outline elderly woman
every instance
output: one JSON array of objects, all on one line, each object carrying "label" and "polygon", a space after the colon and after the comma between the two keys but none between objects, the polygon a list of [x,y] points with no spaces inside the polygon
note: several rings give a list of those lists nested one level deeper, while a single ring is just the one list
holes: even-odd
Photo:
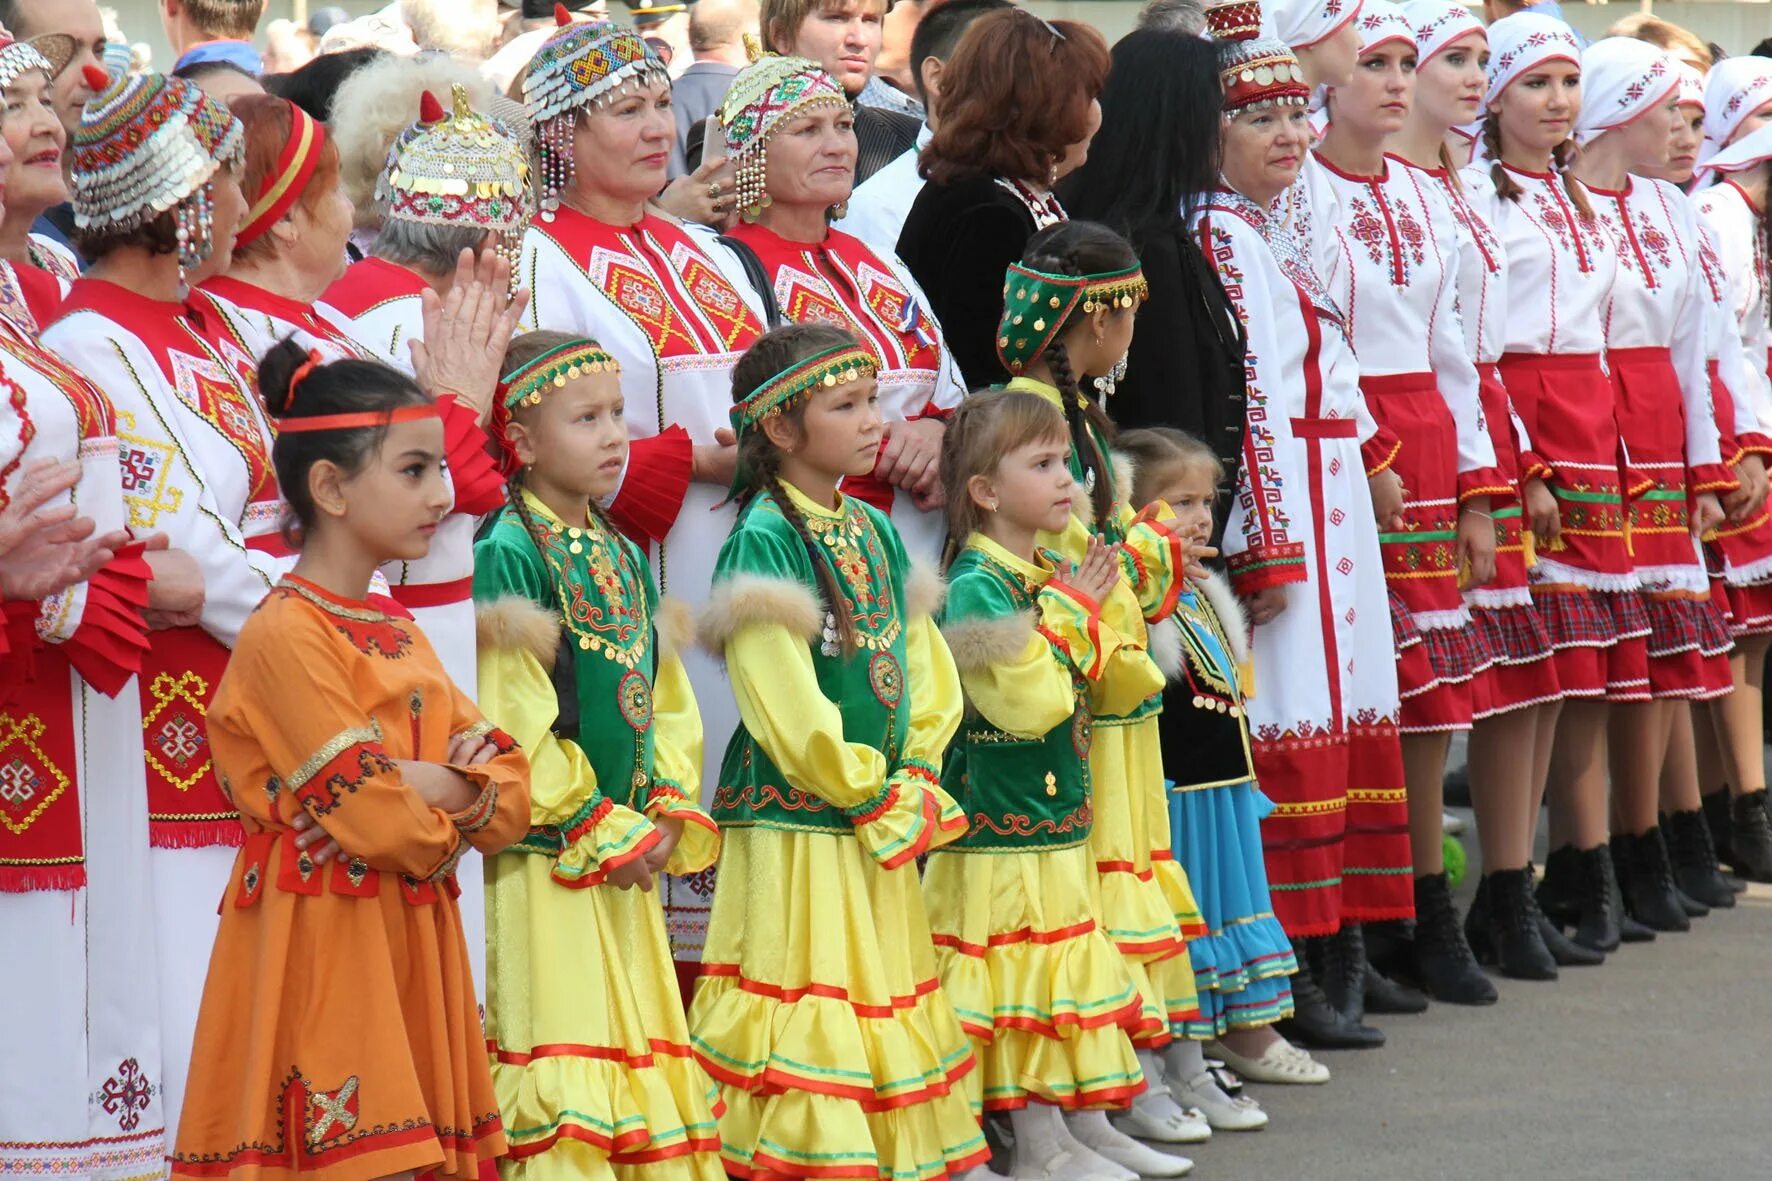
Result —
[{"label": "elderly woman", "polygon": [[[1269,216],[1272,203],[1296,181],[1308,145],[1307,90],[1298,63],[1283,43],[1264,39],[1231,8],[1215,11],[1225,98],[1222,132],[1222,187],[1202,197],[1191,223],[1229,289],[1248,335],[1248,425],[1243,466],[1224,542],[1230,576],[1256,627],[1254,656],[1260,693],[1249,704],[1254,766],[1263,790],[1278,806],[1261,828],[1275,912],[1297,949],[1294,1033],[1314,1046],[1370,1046],[1384,1036],[1330,1004],[1307,966],[1306,940],[1314,940],[1332,968],[1343,959],[1316,937],[1334,936],[1342,926],[1410,915],[1409,850],[1397,717],[1399,704],[1378,538],[1361,446],[1381,437],[1365,406],[1345,319],[1315,275],[1305,243]],[[1306,1063],[1277,1040],[1257,1058],[1220,1048],[1235,1070],[1259,1081],[1300,1081]],[[1348,1001],[1358,998],[1364,964],[1348,963],[1339,980]]]},{"label": "elderly woman", "polygon": [[[43,212],[68,200],[68,193],[62,167],[68,136],[52,104],[52,78],[60,67],[31,45],[17,44],[0,61],[0,92],[4,93],[5,117],[0,124],[12,163],[6,174],[4,213],[0,217],[0,258],[6,261],[4,281],[10,295],[0,313],[20,322],[32,338],[53,318],[68,284],[79,275],[78,262],[64,244],[31,233],[31,228]],[[67,38],[47,38],[50,48],[64,47],[63,65]]]},{"label": "elderly woman", "polygon": [[[610,512],[626,533],[649,546],[661,591],[699,604],[708,594],[716,556],[734,518],[730,511],[712,512],[725,501],[735,462],[729,426],[731,369],[764,328],[748,282],[738,263],[707,236],[649,208],[647,201],[663,187],[675,126],[664,64],[643,40],[604,21],[563,27],[541,48],[521,83],[531,121],[541,139],[542,212],[525,241],[521,274],[531,287],[530,323],[596,339],[619,362],[633,447]],[[703,784],[714,785],[724,741],[737,725],[736,706],[718,663],[700,652],[684,652],[684,661],[703,709],[706,747]],[[711,877],[666,881],[667,920],[677,960],[699,961],[711,896]]]},{"label": "elderly woman", "polygon": [[203,718],[239,629],[270,587],[292,565],[280,532],[283,509],[270,463],[271,431],[255,392],[255,361],[208,298],[189,288],[228,264],[243,205],[238,178],[243,136],[238,120],[194,85],[152,73],[108,80],[88,105],[74,142],[73,201],[80,247],[94,265],[70,290],[60,318],[43,333],[43,342],[110,396],[133,469],[123,497],[132,529],[166,534],[202,571],[195,601],[159,613],[138,681],[146,749],[148,849],[140,871],[151,888],[153,923],[129,931],[119,949],[138,989],[158,993],[161,1056],[118,1084],[135,1092],[152,1088],[168,1129],[176,1127],[216,911],[242,833],[237,813],[213,772]]},{"label": "elderly woman", "polygon": [[830,210],[841,207],[852,191],[857,146],[853,114],[837,80],[807,59],[769,56],[739,73],[720,112],[730,157],[738,162],[737,185],[742,224],[730,232],[729,243],[747,265],[760,266],[761,296],[790,321],[835,323],[853,332],[882,359],[878,394],[888,436],[873,474],[843,480],[843,489],[891,515],[914,559],[938,562],[943,534],[937,478],[944,416],[965,395],[953,359],[915,281],[894,255],[880,255],[858,239],[829,227]]},{"label": "elderly woman", "polygon": [[980,17],[967,31],[943,71],[942,116],[933,140],[923,151],[919,168],[928,181],[917,197],[898,240],[898,255],[927,293],[936,319],[943,325],[967,387],[978,388],[1005,382],[1009,375],[996,353],[1004,274],[1036,231],[1067,218],[1051,188],[1083,162],[1102,117],[1098,100],[1110,65],[1106,45],[1093,27],[1070,21],[1047,22],[1022,9],[1007,9]]},{"label": "elderly woman", "polygon": [[[8,715],[7,795],[0,812],[0,942],[32,968],[17,979],[18,999],[30,1012],[0,1047],[0,1173],[88,1176],[159,1173],[165,1154],[161,1018],[152,944],[154,895],[149,878],[149,810],[137,679],[150,643],[142,609],[188,608],[200,601],[201,588],[189,556],[129,543],[117,417],[102,392],[36,344],[36,323],[22,301],[0,308],[0,372],[9,394],[0,410],[0,559],[0,598],[6,598],[0,712]],[[0,35],[0,73],[9,90],[47,86],[47,65],[33,48]],[[29,119],[10,102],[3,125],[9,143]],[[26,158],[16,155],[6,177],[12,189]],[[109,1096],[118,1110],[109,1114],[87,1096]],[[59,301],[60,290],[45,274],[46,287]],[[22,260],[5,268],[33,273]],[[76,503],[84,523],[70,520]]]}]

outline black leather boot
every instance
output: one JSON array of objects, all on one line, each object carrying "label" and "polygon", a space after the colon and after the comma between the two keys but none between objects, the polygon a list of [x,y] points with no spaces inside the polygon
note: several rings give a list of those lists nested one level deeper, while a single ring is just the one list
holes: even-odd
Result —
[{"label": "black leather boot", "polygon": [[1555,980],[1558,976],[1557,962],[1540,935],[1540,915],[1534,898],[1531,869],[1496,871],[1483,876],[1465,924],[1468,941],[1479,963],[1496,965],[1505,977],[1526,980]]},{"label": "black leather boot", "polygon": [[[1368,959],[1365,928],[1359,924],[1347,924],[1335,935],[1317,941],[1324,970],[1324,986],[1331,1003],[1341,1014],[1351,1029],[1369,1029],[1364,1023],[1369,997],[1368,982],[1375,974]],[[1380,995],[1380,1007],[1374,1007],[1373,1012],[1418,1012],[1426,1008],[1425,998],[1421,998],[1419,1009],[1408,1007],[1407,989],[1400,1007],[1394,1002],[1389,1008],[1382,1007],[1391,999],[1388,995]]]},{"label": "black leather boot", "polygon": [[1366,1010],[1373,1013],[1410,1015],[1424,1013],[1430,1005],[1426,994],[1396,979],[1386,976],[1368,961],[1365,969],[1364,992]]},{"label": "black leather boot", "polygon": [[1707,907],[1732,908],[1735,904],[1735,894],[1721,872],[1703,813],[1699,810],[1672,812],[1663,818],[1663,833],[1673,867],[1675,881],[1681,892]]},{"label": "black leather boot", "polygon": [[1767,809],[1767,790],[1761,789],[1729,800],[1725,859],[1730,862],[1737,873],[1752,881],[1772,883],[1772,818]]},{"label": "black leather boot", "polygon": [[[1540,909],[1536,893],[1531,893],[1528,899],[1542,940],[1559,967],[1595,966],[1605,963],[1605,953],[1576,943],[1564,934]],[[1527,871],[1529,885],[1534,875],[1534,867],[1528,862]]]},{"label": "black leather boot", "polygon": [[1572,938],[1575,943],[1595,951],[1608,952],[1615,950],[1621,941],[1620,915],[1622,911],[1611,853],[1604,843],[1591,849],[1579,850],[1570,844],[1552,851],[1547,858],[1546,871],[1537,893],[1538,904],[1549,920],[1561,928],[1575,930]]},{"label": "black leather boot", "polygon": [[1488,1005],[1498,1000],[1497,990],[1478,965],[1465,939],[1446,875],[1440,873],[1415,877],[1416,932],[1410,959],[1414,973],[1430,997],[1441,1002],[1469,1005]]},{"label": "black leather boot", "polygon": [[1729,855],[1731,818],[1730,806],[1732,797],[1726,784],[1720,790],[1701,796],[1701,810],[1712,838],[1714,849],[1720,861],[1727,862],[1731,860]]},{"label": "black leather boot", "polygon": [[1285,1037],[1298,1044],[1317,1049],[1369,1048],[1380,1046],[1385,1042],[1383,1032],[1369,1027],[1350,1025],[1331,1003],[1317,979],[1312,953],[1321,940],[1293,939],[1293,945],[1299,969],[1291,979],[1295,1015],[1280,1023]]},{"label": "black leather boot", "polygon": [[1667,852],[1658,826],[1639,836],[1615,836],[1612,840],[1614,858],[1622,860],[1618,879],[1627,913],[1647,927],[1658,932],[1682,932],[1690,930],[1690,919],[1680,901]]}]

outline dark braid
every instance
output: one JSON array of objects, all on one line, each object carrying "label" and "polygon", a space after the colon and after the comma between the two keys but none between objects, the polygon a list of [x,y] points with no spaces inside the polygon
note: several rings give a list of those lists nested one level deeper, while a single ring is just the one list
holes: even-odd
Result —
[{"label": "dark braid", "polygon": [[1503,165],[1498,114],[1491,112],[1484,118],[1482,136],[1485,147],[1491,159],[1490,174],[1498,196],[1503,199],[1517,203],[1524,192]]},{"label": "dark braid", "polygon": [[1094,475],[1090,498],[1098,528],[1108,520],[1114,501],[1113,478],[1106,457],[1102,454],[1089,427],[1091,420],[1090,409],[1100,413],[1093,403],[1083,396],[1071,366],[1066,345],[1056,339],[1042,355],[1056,387],[1061,391],[1073,446],[1083,470]]},{"label": "dark braid", "polygon": [[[859,647],[852,606],[822,545],[813,536],[803,514],[780,479],[781,453],[760,426],[747,430],[740,443],[739,464],[747,479],[747,487],[736,497],[746,512],[752,510],[757,493],[769,492],[781,514],[803,542],[827,615],[833,620],[839,643],[847,655]],[[735,403],[749,396],[774,376],[803,359],[840,345],[857,343],[851,333],[823,324],[788,325],[765,334],[742,356],[733,371],[733,395]],[[803,432],[807,397],[800,397],[778,414],[797,431]]]},{"label": "dark braid", "polygon": [[1462,195],[1463,189],[1458,169],[1454,164],[1449,147],[1443,140],[1438,147],[1438,160],[1441,168],[1446,172],[1448,183],[1454,193]]}]

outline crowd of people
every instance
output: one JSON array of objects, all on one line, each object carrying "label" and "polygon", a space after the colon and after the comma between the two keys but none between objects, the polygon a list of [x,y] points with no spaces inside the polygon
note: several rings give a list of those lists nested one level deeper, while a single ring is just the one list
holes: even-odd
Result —
[{"label": "crowd of people", "polygon": [[[1651,20],[1587,45],[1545,8],[1439,0],[1158,0],[1112,49],[1093,27],[993,0],[699,0],[684,21],[693,62],[671,49],[676,6],[640,4],[634,29],[593,14],[414,2],[315,31],[271,73],[253,45],[263,0],[161,0],[178,66],[164,75],[120,61],[93,0],[0,0],[0,935],[17,956],[14,1033],[0,1049],[0,1172],[64,1176],[822,1178],[1117,1181],[1188,1173],[1180,1147],[1269,1124],[1254,1087],[1330,1083],[1322,1051],[1383,1045],[1367,1015],[1496,1002],[1489,973],[1545,982],[1733,905],[1744,879],[1772,881],[1761,687],[1772,630],[1772,57],[1733,56]],[[1466,732],[1481,880],[1462,914],[1444,861],[1446,761]]]}]

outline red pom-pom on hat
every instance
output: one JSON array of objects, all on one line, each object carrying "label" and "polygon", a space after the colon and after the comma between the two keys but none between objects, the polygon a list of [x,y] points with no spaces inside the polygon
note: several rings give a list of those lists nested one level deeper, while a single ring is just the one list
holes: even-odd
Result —
[{"label": "red pom-pom on hat", "polygon": [[563,27],[573,23],[571,14],[564,4],[556,3],[554,10],[554,14],[557,27]]},{"label": "red pom-pom on hat", "polygon": [[95,92],[102,92],[110,86],[112,79],[108,72],[96,64],[89,63],[82,67],[82,76],[88,87]]},{"label": "red pom-pom on hat", "polygon": [[420,122],[428,125],[437,123],[445,119],[445,112],[438,98],[431,91],[427,90],[422,93],[420,104]]}]

